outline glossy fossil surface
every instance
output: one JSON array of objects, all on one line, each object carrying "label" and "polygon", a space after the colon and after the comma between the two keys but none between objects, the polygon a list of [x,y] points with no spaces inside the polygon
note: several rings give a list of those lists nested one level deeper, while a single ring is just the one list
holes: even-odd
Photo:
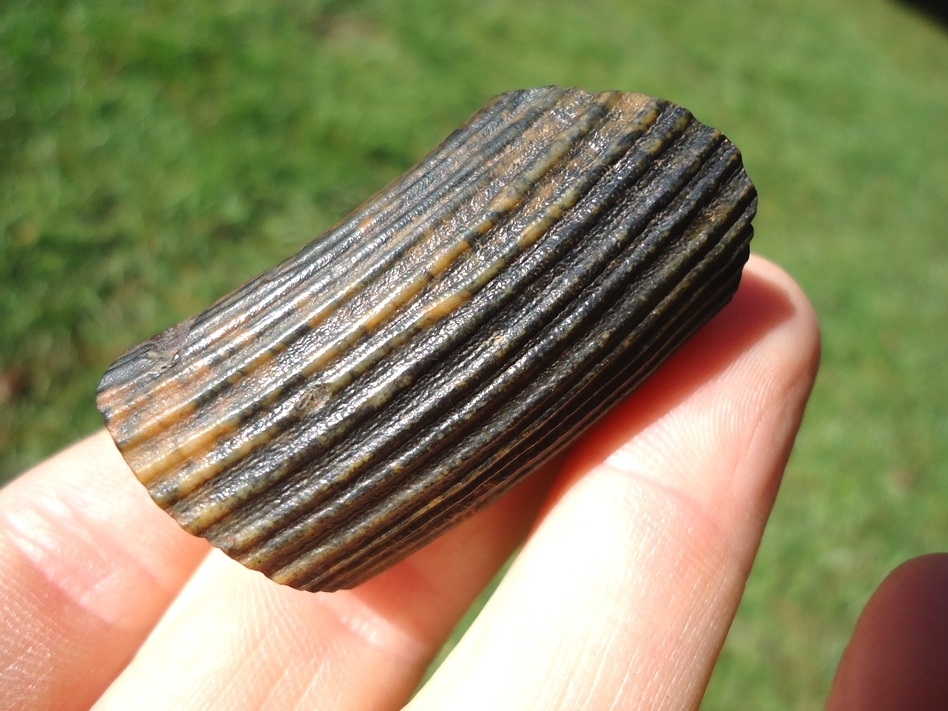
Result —
[{"label": "glossy fossil surface", "polygon": [[208,310],[125,353],[110,367],[99,386],[98,405],[120,450],[153,498],[189,531],[204,537],[236,559],[282,583],[311,591],[356,586],[492,501],[569,442],[636,387],[733,296],[747,255],[757,197],[732,143],[673,103],[641,95],[548,87],[499,95],[409,172],[290,259],[212,305]]}]

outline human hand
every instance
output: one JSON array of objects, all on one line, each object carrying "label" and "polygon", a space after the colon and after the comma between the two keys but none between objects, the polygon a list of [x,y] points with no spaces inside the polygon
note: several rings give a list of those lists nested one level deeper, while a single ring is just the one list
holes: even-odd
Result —
[{"label": "human hand", "polygon": [[537,709],[696,708],[740,599],[818,364],[818,336],[815,318],[805,299],[785,274],[760,259],[751,259],[737,297],[638,392],[587,434],[565,458],[533,475],[497,503],[383,574],[351,591],[315,595],[282,587],[239,565],[183,531],[152,503],[103,432],[43,463],[0,492],[0,670],[0,708],[11,708],[116,708],[231,709],[255,708],[384,709],[405,705],[431,659],[461,614],[511,552],[522,543],[523,549],[490,602],[442,667],[410,703],[410,709]]}]

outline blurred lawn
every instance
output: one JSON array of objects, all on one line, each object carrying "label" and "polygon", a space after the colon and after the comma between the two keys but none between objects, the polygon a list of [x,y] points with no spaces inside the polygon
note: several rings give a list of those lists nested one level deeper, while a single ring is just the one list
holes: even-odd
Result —
[{"label": "blurred lawn", "polygon": [[948,36],[900,6],[876,0],[560,1],[402,2],[299,2],[291,9],[243,0],[216,3],[4,0],[0,15],[0,476],[6,478],[99,424],[92,397],[100,373],[122,349],[185,317],[290,253],[412,163],[490,96],[508,89],[552,83],[643,91],[678,101],[738,143],[761,195],[755,250],[780,262],[796,276],[816,304],[824,330],[824,364],[810,410],[742,606],[716,671],[705,708],[819,708],[840,653],[865,598],[888,570],[909,556],[948,547],[948,298]]}]

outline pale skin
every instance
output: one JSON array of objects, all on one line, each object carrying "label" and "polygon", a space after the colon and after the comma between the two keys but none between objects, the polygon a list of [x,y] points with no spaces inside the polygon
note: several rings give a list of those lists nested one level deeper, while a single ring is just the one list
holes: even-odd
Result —
[{"label": "pale skin", "polygon": [[[23,475],[0,493],[0,708],[123,709],[408,709],[678,709],[698,707],[748,576],[818,366],[819,338],[814,312],[788,276],[769,263],[752,258],[736,299],[634,396],[601,422],[562,458],[447,535],[361,587],[334,594],[303,593],[274,584],[188,535],[150,501],[104,432],[92,436]],[[918,636],[928,634],[923,662],[947,636],[944,606],[922,593],[948,586],[945,559],[935,555],[899,569],[870,602],[842,663],[828,706],[833,709],[879,708],[880,644],[896,650],[906,628],[913,633],[907,646],[918,653]],[[453,653],[424,688],[411,698],[427,665],[469,603],[519,544],[524,547],[492,599]],[[906,613],[906,599],[923,606],[921,618]],[[919,662],[898,673],[918,676]]]}]

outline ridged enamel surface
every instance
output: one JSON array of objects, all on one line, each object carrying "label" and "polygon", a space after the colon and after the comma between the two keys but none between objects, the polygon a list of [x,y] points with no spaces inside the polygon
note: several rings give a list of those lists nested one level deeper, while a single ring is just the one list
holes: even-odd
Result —
[{"label": "ridged enamel surface", "polygon": [[641,382],[733,296],[747,255],[757,197],[734,145],[676,105],[646,96],[548,87],[498,96],[410,171],[300,253],[219,301],[202,314],[128,351],[111,366],[100,384],[97,403],[122,454],[156,501],[185,528],[280,582],[311,591],[354,587],[486,505],[572,440]]}]

